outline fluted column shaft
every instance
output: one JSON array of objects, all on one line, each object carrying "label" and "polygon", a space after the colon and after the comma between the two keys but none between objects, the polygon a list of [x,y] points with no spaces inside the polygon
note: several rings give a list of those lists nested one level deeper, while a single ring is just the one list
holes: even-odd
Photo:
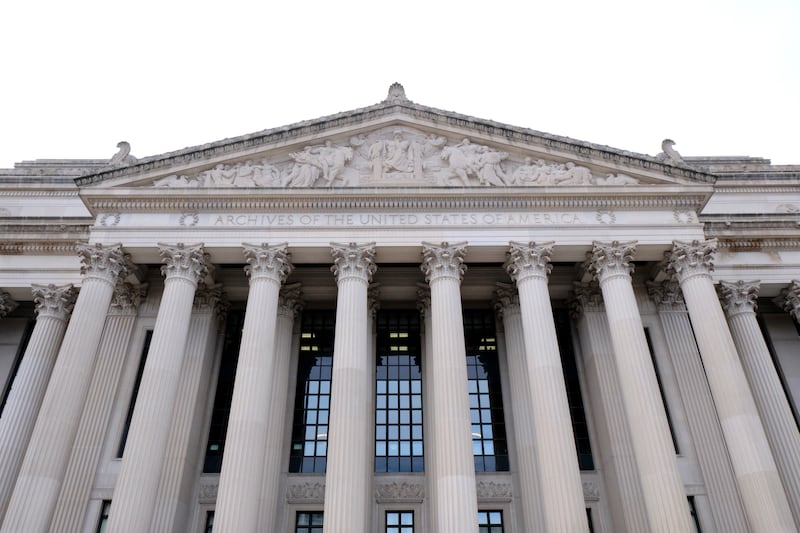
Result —
[{"label": "fluted column shaft", "polygon": [[97,362],[81,419],[50,528],[50,533],[73,533],[83,527],[92,485],[94,480],[122,370],[127,356],[139,304],[146,292],[147,284],[135,285],[118,281],[97,353]]},{"label": "fluted column shaft", "polygon": [[149,533],[167,447],[184,358],[193,302],[198,282],[205,276],[207,257],[201,245],[187,246],[158,245],[164,264],[162,271],[165,275],[164,289],[137,397],[114,494],[107,531],[111,533]]},{"label": "fluted column shaft", "polygon": [[370,372],[372,355],[368,353],[368,286],[375,269],[373,244],[360,245],[331,243],[334,262],[333,270],[338,286],[328,439],[326,480],[324,510],[324,533],[368,533],[373,499],[371,488],[372,472],[365,458],[372,455],[373,437],[373,418],[370,409],[374,376]]},{"label": "fluted column shaft", "polygon": [[47,286],[33,285],[33,292],[37,315],[36,323],[21,361],[0,419],[0,524],[10,499],[18,473],[25,455],[25,451],[35,423],[67,324],[68,318],[74,304],[76,294],[71,285],[57,287],[51,284]]},{"label": "fluted column shaft", "polygon": [[433,482],[438,476],[434,474],[436,467],[432,452],[435,447],[434,443],[436,422],[436,413],[433,401],[433,386],[435,379],[432,366],[429,359],[433,357],[431,345],[431,333],[432,329],[430,304],[430,287],[426,284],[418,284],[417,293],[417,306],[422,319],[421,333],[424,340],[422,347],[423,398],[424,455],[426,478],[426,492],[427,526],[430,530],[436,522],[436,513],[438,508],[435,499],[435,491],[433,487]]},{"label": "fluted column shaft", "polygon": [[275,333],[280,287],[292,269],[285,243],[275,246],[262,245],[258,246],[244,244],[244,251],[248,265],[246,269],[250,277],[250,286],[244,322],[222,466],[215,518],[215,527],[220,531],[257,532],[267,435],[270,430],[267,412],[271,410],[273,370],[275,366]]},{"label": "fluted column shaft", "polygon": [[197,467],[204,437],[201,433],[204,427],[203,420],[207,413],[207,402],[214,398],[208,393],[212,386],[211,380],[213,372],[220,328],[227,305],[220,285],[199,287],[195,295],[183,365],[181,369],[177,395],[153,516],[150,533],[172,533],[188,523],[194,495],[194,489],[198,473]]},{"label": "fluted column shaft", "polygon": [[542,496],[538,477],[535,424],[532,409],[531,391],[528,379],[528,372],[522,319],[518,294],[512,285],[499,287],[497,291],[497,304],[502,317],[506,348],[514,422],[515,441],[518,459],[517,464],[521,496],[519,502],[522,507],[523,522],[522,531],[540,531],[544,529],[542,506]]},{"label": "fluted column shaft", "polygon": [[629,428],[627,421],[614,359],[612,344],[599,285],[575,283],[575,299],[572,303],[580,313],[577,324],[588,393],[595,401],[592,405],[598,423],[598,454],[602,462],[608,488],[609,508],[617,531],[636,533],[649,531],[649,524]]},{"label": "fluted column shaft", "polygon": [[2,529],[3,533],[45,533],[49,528],[91,380],[102,329],[117,279],[126,269],[126,261],[119,245],[106,246],[78,244],[77,249],[83,263],[84,280],[54,366],[5,517]]},{"label": "fluted column shaft", "polygon": [[715,241],[694,241],[690,243],[675,241],[669,260],[669,269],[675,272],[681,287],[696,337],[743,501],[752,530],[758,532],[787,532],[796,530],[787,499],[751,392],[710,276]]},{"label": "fluted column shaft", "polygon": [[778,471],[784,486],[795,521],[800,528],[800,435],[784,390],[755,315],[759,283],[739,281],[735,283],[721,282],[719,291],[723,301],[731,333],[746,375],[768,439],[770,443]]},{"label": "fluted column shaft", "polygon": [[588,530],[579,470],[563,372],[548,288],[548,277],[553,243],[517,243],[511,242],[506,268],[518,287],[525,355],[532,420],[535,430],[534,448],[541,486],[542,507],[545,529],[552,532],[571,532]]},{"label": "fluted column shaft", "polygon": [[302,308],[301,288],[299,282],[281,288],[277,313],[275,348],[275,360],[272,381],[272,398],[267,412],[268,418],[267,425],[269,429],[264,450],[264,471],[261,492],[260,515],[258,531],[276,531],[280,528],[276,520],[279,515],[281,470],[286,458],[283,450],[284,438],[286,434],[284,426],[289,382],[292,337],[295,318]]},{"label": "fluted column shaft", "polygon": [[676,282],[668,281],[661,284],[649,283],[649,293],[657,305],[660,321],[662,325],[686,413],[689,427],[717,529],[726,532],[748,531],[747,521],[723,436],[717,417],[703,366],[680,289]]},{"label": "fluted column shaft", "polygon": [[616,367],[626,412],[651,531],[667,533],[693,531],[686,495],[678,470],[670,433],[631,281],[632,259],[636,243],[609,243],[595,242],[590,263],[598,278],[604,301],[615,355]]},{"label": "fluted column shaft", "polygon": [[460,285],[464,270],[465,243],[439,245],[423,243],[423,270],[431,290],[431,349],[428,362],[434,381],[431,388],[435,417],[433,448],[428,451],[436,466],[431,484],[437,509],[433,530],[439,533],[477,533],[477,493],[471,439],[471,430],[465,345],[460,290]]}]

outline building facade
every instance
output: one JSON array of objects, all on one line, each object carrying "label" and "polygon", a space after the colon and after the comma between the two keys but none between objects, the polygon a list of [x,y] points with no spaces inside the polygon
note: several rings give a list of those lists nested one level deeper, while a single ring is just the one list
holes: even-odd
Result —
[{"label": "building facade", "polygon": [[777,166],[753,157],[682,157],[668,139],[653,157],[442,111],[411,102],[397,83],[379,105],[138,160],[125,142],[110,160],[35,160],[0,171],[0,532],[285,532],[306,533],[625,532],[791,532],[800,528],[800,166]]}]

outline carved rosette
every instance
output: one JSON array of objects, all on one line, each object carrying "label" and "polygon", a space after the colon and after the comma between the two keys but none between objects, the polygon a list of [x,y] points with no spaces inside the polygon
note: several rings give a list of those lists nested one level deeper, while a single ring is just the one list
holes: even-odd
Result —
[{"label": "carved rosette", "polygon": [[77,291],[71,284],[60,286],[51,284],[47,285],[32,285],[33,300],[38,317],[48,317],[63,321],[66,321],[73,309],[77,295]]},{"label": "carved rosette", "polygon": [[122,281],[118,281],[115,287],[109,311],[109,314],[118,315],[136,315],[139,306],[146,296],[148,285],[146,284],[135,285],[131,283]]},{"label": "carved rosette", "polygon": [[245,272],[251,281],[264,279],[282,284],[293,270],[293,266],[290,261],[291,255],[287,249],[287,243],[283,243],[271,246],[266,243],[258,245],[243,243],[242,245],[246,261]]},{"label": "carved rosette", "polygon": [[301,283],[297,282],[282,286],[279,292],[278,314],[293,318],[303,310],[305,304],[302,298],[302,287]]},{"label": "carved rosette", "polygon": [[423,501],[424,497],[424,484],[421,482],[397,481],[389,482],[377,482],[375,488],[375,498],[378,503],[389,503],[393,502],[402,503],[419,503]]},{"label": "carved rosette", "polygon": [[18,303],[13,299],[11,298],[10,294],[4,291],[0,291],[0,318],[4,317],[18,307]]},{"label": "carved rosette", "polygon": [[116,244],[105,246],[99,243],[93,245],[82,243],[76,243],[76,249],[82,263],[81,270],[81,274],[88,279],[97,279],[115,285],[118,278],[122,278],[126,277],[129,260],[126,254],[123,253],[121,244]]},{"label": "carved rosette", "polygon": [[790,314],[796,321],[800,322],[800,280],[792,280],[789,286],[782,290],[780,296],[773,301],[780,307]]},{"label": "carved rosette", "polygon": [[331,252],[334,260],[334,264],[331,268],[338,284],[347,279],[357,279],[369,283],[373,275],[377,269],[375,262],[375,243],[358,244],[356,243],[342,244],[338,243],[331,243]]},{"label": "carved rosette", "polygon": [[647,282],[647,289],[649,295],[660,311],[675,311],[686,312],[686,307],[682,291],[678,282],[673,280],[667,280],[662,282]]},{"label": "carved rosette", "polygon": [[604,312],[604,305],[601,291],[597,282],[582,283],[584,282],[573,282],[573,289],[572,296],[569,301],[572,316],[576,318],[587,312]]},{"label": "carved rosette", "polygon": [[744,281],[740,280],[735,282],[729,282],[721,281],[717,289],[726,314],[729,317],[742,313],[755,313],[757,306],[757,301],[760,285],[760,281]]},{"label": "carved rosette", "polygon": [[498,320],[502,322],[504,316],[518,315],[521,311],[520,306],[519,294],[514,284],[502,283],[498,282],[495,292],[494,307]]},{"label": "carved rosette", "polygon": [[452,279],[460,282],[467,268],[464,264],[464,259],[466,252],[466,242],[456,243],[452,244],[445,242],[437,244],[422,242],[422,251],[423,261],[421,265],[421,269],[425,275],[425,278],[428,283],[441,279]]},{"label": "carved rosette", "polygon": [[672,250],[667,257],[667,264],[668,272],[674,272],[679,282],[682,283],[686,280],[698,275],[710,277],[710,274],[713,270],[713,265],[714,255],[717,248],[717,239],[703,240],[694,240],[690,242],[684,241],[673,241],[673,246]]},{"label": "carved rosette", "polygon": [[593,241],[593,249],[588,260],[588,266],[591,271],[596,274],[598,280],[601,285],[607,280],[614,278],[621,277],[630,278],[634,268],[632,262],[636,247],[636,241],[628,241],[624,242],[616,241],[607,242]]},{"label": "carved rosette", "polygon": [[548,242],[537,244],[533,242],[525,243],[513,242],[512,240],[507,256],[505,267],[512,279],[518,284],[531,279],[538,279],[546,281],[548,276],[552,269],[551,259],[554,242]]},{"label": "carved rosette", "polygon": [[196,286],[199,281],[208,273],[208,254],[204,253],[203,244],[187,245],[180,243],[173,245],[158,243],[159,251],[164,264],[161,268],[161,272],[167,280],[174,279],[182,279]]}]

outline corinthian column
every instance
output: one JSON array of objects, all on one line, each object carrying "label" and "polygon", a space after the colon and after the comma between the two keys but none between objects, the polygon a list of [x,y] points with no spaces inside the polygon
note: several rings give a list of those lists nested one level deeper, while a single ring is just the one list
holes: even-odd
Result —
[{"label": "corinthian column", "polygon": [[499,284],[496,293],[496,307],[502,320],[506,345],[511,397],[511,406],[513,410],[515,439],[518,459],[517,465],[521,495],[520,501],[524,522],[521,528],[524,531],[544,531],[542,503],[542,496],[539,486],[535,425],[529,380],[519,294],[511,284]]},{"label": "corinthian column", "polygon": [[770,353],[756,318],[757,297],[760,283],[758,281],[729,283],[724,281],[720,283],[719,292],[722,299],[733,339],[737,349],[774,456],[777,468],[785,489],[796,523],[800,526],[800,435]]},{"label": "corinthian column", "polygon": [[368,353],[367,308],[369,282],[376,269],[374,243],[359,245],[355,243],[345,244],[330,243],[335,264],[332,268],[338,287],[327,455],[327,466],[324,511],[325,515],[324,532],[329,533],[368,533],[372,508],[372,470],[366,459],[372,456],[373,417],[370,409],[373,383],[372,366],[372,354]]},{"label": "corinthian column", "polygon": [[267,414],[267,425],[269,429],[264,450],[264,472],[261,492],[260,515],[258,531],[278,531],[279,527],[276,521],[280,502],[279,493],[282,467],[285,457],[283,451],[284,438],[286,434],[284,426],[287,407],[288,386],[290,381],[290,367],[292,336],[296,316],[303,308],[302,294],[300,282],[284,286],[281,290],[278,301],[275,346],[275,359],[271,386],[272,396]]},{"label": "corinthian column", "polygon": [[693,327],[729,452],[741,495],[752,530],[758,532],[787,532],[796,530],[785,492],[782,486],[757,409],[713,285],[711,275],[713,256],[716,246],[716,240],[696,241],[689,242],[674,241],[672,251],[668,258],[668,268],[675,273],[680,284]]},{"label": "corinthian column", "polygon": [[435,471],[430,473],[432,496],[437,508],[433,530],[439,533],[477,533],[477,495],[472,446],[465,344],[460,292],[461,279],[466,268],[463,264],[467,243],[451,244],[444,242],[439,245],[423,242],[423,262],[421,267],[430,286],[431,298],[431,328],[427,334],[431,337],[428,365],[433,381],[429,386],[435,412],[435,425],[429,451],[435,466]]},{"label": "corinthian column", "polygon": [[10,391],[0,419],[0,523],[8,504],[24,457],[26,448],[34,426],[66,327],[69,315],[74,305],[76,293],[71,285],[57,286],[51,284],[46,286],[33,285],[33,295],[36,306],[37,320]]},{"label": "corinthian column", "polygon": [[164,288],[128,435],[112,504],[107,531],[123,533],[149,532],[158,490],[162,467],[164,463],[184,358],[193,302],[198,283],[207,273],[207,255],[200,244],[188,246],[181,243],[173,245],[158,244],[163,264],[161,273],[165,275]]},{"label": "corinthian column", "polygon": [[633,448],[651,531],[665,533],[693,531],[685,492],[677,468],[674,450],[661,398],[631,280],[632,260],[635,249],[635,242],[595,242],[590,260],[590,267],[597,275],[605,304],[621,392],[631,434]]},{"label": "corinthian column", "polygon": [[102,329],[118,277],[127,275],[126,260],[119,245],[112,246],[77,244],[77,250],[82,262],[83,283],[59,351],[3,524],[2,533],[45,533],[49,528],[91,380]]},{"label": "corinthian column", "polygon": [[525,368],[527,372],[526,385],[529,389],[532,422],[535,429],[534,442],[518,443],[519,449],[531,448],[535,454],[541,486],[542,510],[546,531],[565,532],[584,531],[588,529],[579,470],[563,372],[548,288],[548,275],[552,267],[550,263],[553,243],[511,243],[505,268],[518,287],[524,345]]}]

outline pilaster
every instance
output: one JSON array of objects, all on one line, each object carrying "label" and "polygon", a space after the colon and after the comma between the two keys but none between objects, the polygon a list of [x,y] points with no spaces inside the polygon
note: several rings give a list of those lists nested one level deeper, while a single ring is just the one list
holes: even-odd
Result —
[{"label": "pilaster", "polygon": [[243,328],[221,474],[215,519],[215,527],[222,531],[257,532],[265,461],[265,453],[271,421],[268,407],[273,399],[274,381],[276,327],[280,287],[293,269],[286,243],[271,246],[265,243],[261,245],[242,244],[247,264],[245,270],[251,279]]},{"label": "pilaster", "polygon": [[532,420],[535,430],[533,443],[527,443],[535,452],[541,491],[543,519],[546,531],[559,532],[582,531],[588,529],[579,470],[563,372],[548,288],[548,279],[553,243],[523,243],[511,242],[505,268],[518,287],[525,362],[527,373],[526,385],[529,389]]},{"label": "pilaster", "polygon": [[615,359],[617,375],[630,431],[651,532],[665,532],[692,531],[685,490],[678,472],[669,430],[639,311],[631,282],[632,262],[636,246],[635,242],[595,242],[588,261],[589,267],[596,275],[603,295]]},{"label": "pilaster", "polygon": [[329,533],[369,533],[372,512],[372,468],[366,459],[372,456],[373,442],[373,417],[370,409],[373,390],[372,356],[368,349],[368,286],[376,269],[374,243],[362,244],[351,243],[346,244],[330,243],[334,264],[332,268],[338,286],[327,456],[327,467],[324,510],[325,516],[324,532]]},{"label": "pilaster", "polygon": [[[8,505],[37,417],[66,327],[69,316],[73,308],[77,292],[71,285],[57,286],[51,285],[32,285],[37,317],[35,325],[7,399],[0,421],[0,448],[2,452],[0,463],[0,523]],[[0,302],[0,314],[13,309],[17,304],[8,298]]]},{"label": "pilaster", "polygon": [[774,532],[792,531],[796,529],[785,493],[752,395],[712,282],[713,256],[716,249],[716,240],[696,241],[689,242],[674,241],[672,250],[667,259],[668,271],[674,273],[681,287],[702,358],[707,377],[749,522],[753,531]]},{"label": "pilaster", "polygon": [[430,385],[435,420],[434,435],[427,456],[433,458],[436,471],[428,473],[436,508],[434,531],[441,533],[477,533],[477,494],[471,438],[465,345],[460,290],[461,279],[466,269],[464,262],[466,243],[443,244],[423,243],[421,268],[430,287],[431,302],[430,311],[431,316],[429,369],[433,379]]},{"label": "pilaster", "polygon": [[197,285],[208,273],[208,257],[201,245],[178,245],[158,244],[163,264],[161,273],[165,276],[164,289],[137,397],[114,494],[108,525],[108,532],[144,533],[149,531],[155,507],[161,473],[166,455],[173,414],[176,403],[185,353],[193,302]]},{"label": "pilaster", "polygon": [[756,318],[757,299],[760,281],[740,281],[734,283],[721,281],[718,289],[728,320],[728,324],[766,433],[796,523],[800,526],[800,434],[772,358]]},{"label": "pilaster", "polygon": [[687,416],[688,425],[705,485],[715,524],[718,531],[746,531],[748,527],[743,505],[731,466],[730,459],[713,401],[684,300],[679,285],[676,281],[667,280],[661,283],[648,283],[648,292],[656,307],[662,325],[680,393]]},{"label": "pilaster", "polygon": [[2,532],[45,533],[49,528],[73,445],[95,365],[97,350],[117,279],[127,277],[128,263],[119,244],[107,246],[99,244],[91,245],[79,243],[76,247],[82,263],[83,283],[60,347],[25,456],[3,524]]}]

